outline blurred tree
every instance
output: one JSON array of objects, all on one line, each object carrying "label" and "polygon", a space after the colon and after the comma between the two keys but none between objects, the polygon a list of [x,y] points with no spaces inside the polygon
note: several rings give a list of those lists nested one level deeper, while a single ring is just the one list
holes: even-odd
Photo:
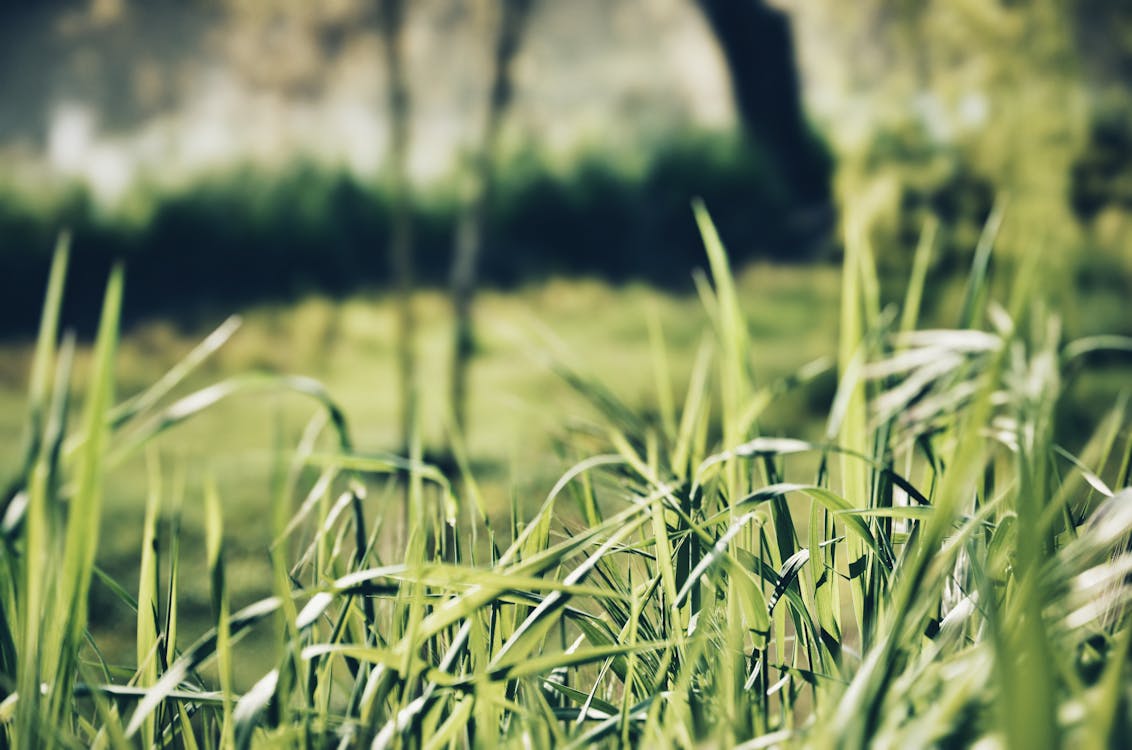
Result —
[{"label": "blurred tree", "polygon": [[730,73],[734,102],[743,125],[753,144],[763,150],[776,168],[780,179],[801,202],[810,206],[824,206],[830,202],[830,162],[811,135],[802,106],[791,23],[786,13],[770,6],[763,0],[696,0],[717,39]]},{"label": "blurred tree", "polygon": [[1068,284],[1073,277],[1069,266],[1080,238],[1069,203],[1072,164],[1084,141],[1087,104],[1081,82],[1080,54],[1074,45],[1069,3],[1058,0],[1031,0],[1025,3],[1000,2],[988,24],[985,10],[971,0],[959,7],[970,30],[971,55],[982,59],[986,74],[982,83],[991,103],[989,127],[970,138],[970,150],[1011,201],[1001,243],[1002,249],[1018,256],[1042,253],[1050,271]]},{"label": "blurred tree", "polygon": [[[854,208],[864,224],[898,225],[911,191],[934,196],[929,202],[980,204],[986,184],[1007,200],[1006,220],[996,246],[995,257],[1029,256],[1040,248],[1067,285],[1073,279],[1068,267],[1081,240],[1069,203],[1071,166],[1082,145],[1089,103],[1081,59],[1092,54],[1081,47],[1080,3],[1063,0],[860,0],[849,4],[832,0],[784,0],[804,19],[807,77],[824,83],[823,102],[837,102],[824,113],[832,141],[838,146],[837,194],[843,209]],[[910,259],[913,245],[890,236],[874,238],[881,254],[888,252]],[[959,236],[942,215],[941,245],[950,245]],[[912,148],[878,148],[878,140],[896,137]],[[1098,68],[1113,71],[1118,55],[1111,53],[1098,63]],[[1093,7],[1121,5],[1117,0],[1086,0]],[[871,156],[883,150],[893,157],[882,163]]]},{"label": "blurred tree", "polygon": [[1087,76],[1094,87],[1119,89],[1126,99],[1132,92],[1132,34],[1132,4],[1124,0],[1076,0],[1066,9],[1072,17],[1072,28]]},{"label": "blurred tree", "polygon": [[1085,149],[1075,162],[1072,173],[1072,203],[1077,216],[1089,223],[1108,207],[1132,213],[1132,102],[1117,102],[1098,112],[1090,124],[1088,141]]},{"label": "blurred tree", "polygon": [[451,402],[456,428],[463,432],[467,425],[467,386],[468,372],[475,345],[474,337],[473,304],[487,218],[493,190],[495,167],[502,123],[513,98],[512,68],[534,0],[499,0],[495,5],[497,16],[497,29],[492,64],[491,82],[479,146],[473,158],[456,233],[450,285],[455,327],[451,379]]},{"label": "blurred tree", "polygon": [[407,166],[410,134],[409,110],[410,106],[408,83],[404,62],[404,35],[407,0],[378,0],[388,79],[388,102],[390,129],[388,178],[391,204],[391,228],[389,250],[398,298],[398,378],[400,395],[402,452],[408,456],[412,447],[412,436],[417,424],[418,394],[415,343],[415,318],[412,299],[414,276],[412,257],[412,198]]}]

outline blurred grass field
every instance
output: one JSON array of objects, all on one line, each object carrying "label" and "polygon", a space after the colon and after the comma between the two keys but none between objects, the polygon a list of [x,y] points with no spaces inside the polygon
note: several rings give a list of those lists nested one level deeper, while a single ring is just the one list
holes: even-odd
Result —
[{"label": "blurred grass field", "polygon": [[[606,385],[622,402],[644,414],[655,413],[657,398],[648,330],[650,317],[660,323],[676,393],[682,392],[708,323],[697,296],[665,293],[644,285],[614,286],[595,280],[555,280],[513,293],[486,293],[478,305],[478,352],[472,374],[469,434],[466,438],[474,471],[491,508],[505,516],[513,500],[522,511],[536,508],[567,466],[579,458],[562,447],[570,430],[598,420],[591,407],[551,368],[561,363]],[[214,478],[225,509],[230,581],[236,606],[270,593],[270,525],[263,522],[269,507],[274,456],[279,446],[294,446],[319,407],[293,395],[261,394],[235,396],[155,440],[162,466],[184,479],[183,493],[184,607],[186,630],[204,629],[210,618],[203,531],[203,486]],[[243,312],[241,329],[177,391],[179,396],[233,374],[258,371],[308,375],[321,381],[346,412],[360,452],[391,452],[398,446],[394,300],[384,294],[339,300],[313,295],[293,305],[260,306]],[[839,272],[835,266],[754,264],[738,277],[743,305],[749,316],[759,377],[768,383],[836,349]],[[144,455],[137,455],[109,472],[99,556],[104,569],[121,581],[137,575],[147,479]],[[421,292],[414,301],[419,317],[421,425],[426,451],[443,446],[451,324],[447,300],[439,293]],[[136,324],[122,339],[117,368],[119,401],[150,385],[210,332],[209,326],[187,331],[163,320]],[[0,472],[12,477],[20,461],[31,344],[8,343],[0,352]],[[764,430],[792,436],[812,436],[832,395],[832,376],[780,400],[766,417]],[[94,585],[93,625],[113,643],[115,626],[133,616],[109,590]],[[76,382],[83,382],[91,353],[85,344],[78,353]],[[125,651],[133,645],[128,628],[119,643]]]},{"label": "blurred grass field", "polygon": [[[674,294],[641,284],[617,286],[598,280],[558,279],[510,292],[488,292],[480,300],[467,444],[473,471],[494,514],[531,513],[566,468],[584,457],[575,433],[603,419],[553,368],[561,364],[600,383],[635,412],[656,418],[657,392],[649,332],[650,320],[659,324],[676,394],[682,393],[709,321],[695,294]],[[185,552],[184,623],[188,632],[203,631],[211,621],[204,541],[203,495],[206,483],[214,481],[224,503],[231,589],[237,606],[270,594],[270,526],[262,521],[269,508],[278,449],[297,444],[319,406],[292,394],[239,394],[154,440],[160,462],[181,484],[169,490],[182,498],[181,537]],[[360,452],[397,452],[400,437],[395,344],[396,312],[392,296],[380,293],[335,299],[315,294],[292,304],[261,305],[242,312],[240,329],[177,392],[180,396],[235,374],[252,371],[308,375],[322,382],[346,412]],[[836,266],[752,263],[737,278],[741,303],[748,317],[758,378],[768,384],[836,350],[840,273]],[[111,471],[101,528],[100,565],[117,580],[129,580],[137,574],[147,480],[144,455],[136,455]],[[418,292],[421,428],[425,450],[435,455],[446,444],[447,378],[452,330],[448,301],[441,293]],[[120,401],[152,384],[224,319],[202,316],[195,328],[159,319],[140,322],[123,336],[117,367]],[[12,477],[20,462],[31,343],[7,342],[0,350],[0,473]],[[761,421],[765,434],[817,439],[833,396],[834,378],[831,373],[779,398]],[[1084,371],[1069,387],[1059,415],[1069,431],[1089,429],[1128,383],[1129,368],[1112,363]],[[1128,310],[1115,294],[1084,295],[1067,313],[1077,336],[1121,329]],[[111,591],[95,584],[91,622],[111,651],[131,649],[133,634],[117,627],[133,615]],[[935,317],[947,319],[959,305],[958,289],[943,284],[930,302]],[[91,348],[82,344],[78,354],[76,383],[84,380]]]}]

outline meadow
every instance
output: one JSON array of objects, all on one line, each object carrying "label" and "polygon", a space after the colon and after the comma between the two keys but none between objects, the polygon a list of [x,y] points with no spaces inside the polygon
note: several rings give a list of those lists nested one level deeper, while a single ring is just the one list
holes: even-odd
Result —
[{"label": "meadow", "polygon": [[[514,502],[523,514],[533,512],[557,479],[581,454],[572,441],[602,422],[601,415],[563,376],[564,367],[603,385],[636,412],[655,415],[658,405],[649,330],[662,331],[674,387],[684,390],[709,320],[696,296],[665,292],[643,284],[615,286],[599,280],[557,279],[512,292],[489,292],[480,299],[467,453],[491,514],[506,519]],[[399,443],[399,395],[396,386],[396,309],[391,294],[379,292],[339,299],[314,294],[298,302],[252,306],[232,320],[216,313],[185,327],[161,318],[136,324],[121,336],[114,373],[120,399],[140,394],[184,358],[216,327],[230,327],[231,336],[179,384],[174,397],[244,373],[305,375],[321,382],[346,412],[359,450],[391,453]],[[268,390],[224,401],[153,440],[154,449],[182,498],[180,530],[186,549],[200,550],[204,534],[202,499],[206,480],[214,481],[224,500],[230,588],[239,604],[270,594],[270,527],[260,522],[271,505],[272,479],[281,446],[295,445],[318,408],[299,396]],[[760,354],[759,370],[777,379],[831,352],[835,340],[838,288],[836,266],[751,264],[737,280]],[[137,574],[148,480],[144,455],[137,453],[109,472],[100,532],[100,566],[117,579],[132,580]],[[0,468],[6,478],[17,474],[25,435],[27,382],[33,360],[33,343],[6,345],[0,395]],[[451,315],[446,297],[426,290],[414,299],[419,318],[420,388],[427,394],[447,394],[445,382],[451,343]],[[94,585],[94,628],[108,654],[124,657],[132,653],[131,611],[108,588]],[[821,389],[788,397],[772,411],[780,432],[814,434],[820,426],[820,414],[832,396],[833,375],[827,372]],[[211,624],[206,559],[199,553],[184,558],[182,632],[201,633]],[[424,398],[421,435],[427,452],[444,452],[447,409],[445,398]],[[76,383],[88,375],[93,347],[89,341],[76,347]],[[247,675],[236,679],[246,689]]]},{"label": "meadow", "polygon": [[[16,479],[5,506],[0,664],[7,679],[0,717],[10,745],[229,747],[717,746],[726,747],[1114,747],[1130,733],[1129,608],[1132,444],[1122,383],[1087,436],[1064,432],[1083,364],[1132,350],[1127,336],[1068,335],[1051,305],[1040,261],[993,267],[993,233],[978,244],[967,276],[947,290],[928,285],[925,243],[896,302],[885,304],[869,246],[850,233],[841,269],[754,266],[735,278],[706,210],[697,208],[709,272],[698,277],[696,298],[559,281],[483,301],[471,430],[453,436],[425,365],[420,385],[426,406],[408,456],[395,456],[389,305],[363,298],[248,312],[241,347],[222,347],[227,328],[177,365],[189,337],[156,323],[119,336],[122,273],[112,273],[94,345],[79,348],[56,331],[66,255],[57,255],[35,350],[11,359],[31,363],[24,402],[5,387],[5,441],[24,428],[28,450],[3,458]],[[421,297],[423,358],[442,357],[447,326],[439,298]]]}]

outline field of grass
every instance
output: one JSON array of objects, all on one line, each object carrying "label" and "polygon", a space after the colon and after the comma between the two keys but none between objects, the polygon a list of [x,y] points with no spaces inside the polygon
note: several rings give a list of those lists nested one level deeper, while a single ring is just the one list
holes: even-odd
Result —
[{"label": "field of grass", "polygon": [[[552,368],[559,363],[598,379],[635,410],[655,413],[657,401],[649,343],[650,319],[663,331],[675,387],[684,388],[708,321],[697,298],[660,293],[644,286],[614,287],[599,281],[553,281],[512,294],[486,293],[478,306],[479,352],[474,364],[467,453],[490,508],[505,517],[513,499],[531,512],[577,456],[565,447],[571,432],[601,418]],[[269,392],[226,400],[152,442],[169,474],[183,477],[183,568],[191,573],[182,586],[184,630],[201,632],[211,620],[206,565],[202,549],[204,480],[214,480],[224,500],[230,586],[238,604],[270,594],[269,527],[259,521],[270,507],[273,461],[279,445],[294,445],[318,406],[298,396]],[[340,301],[314,296],[294,306],[258,307],[242,312],[240,328],[176,392],[182,395],[228,377],[249,372],[289,373],[317,378],[344,408],[359,451],[388,452],[400,443],[393,298],[358,297]],[[834,267],[758,265],[748,268],[737,281],[752,325],[760,373],[775,379],[832,350],[836,329],[838,278]],[[108,473],[100,546],[101,565],[117,576],[135,577],[140,554],[141,524],[148,482],[144,459],[139,454]],[[210,326],[186,332],[165,321],[139,324],[121,338],[115,372],[121,399],[145,390],[210,333]],[[434,451],[444,444],[451,322],[446,299],[427,291],[415,299],[420,321],[421,388],[425,393],[422,418],[425,443]],[[13,477],[20,461],[33,345],[8,344],[0,360],[0,476]],[[133,651],[133,636],[118,627],[131,612],[95,583],[96,629],[105,634],[110,654]],[[829,378],[824,390],[786,400],[772,415],[783,433],[811,427],[833,393]],[[89,368],[91,346],[81,344],[76,354],[77,383]]]},{"label": "field of grass", "polygon": [[[1100,350],[1132,351],[1127,337],[1067,339],[1047,305],[1038,262],[1018,270],[999,297],[985,276],[990,245],[977,252],[969,280],[932,313],[953,318],[945,328],[918,325],[925,279],[914,272],[901,305],[882,308],[868,247],[850,241],[842,271],[757,266],[735,279],[705,213],[699,213],[711,274],[701,279],[699,300],[566,281],[483,301],[470,434],[453,444],[453,472],[387,453],[397,438],[391,309],[379,300],[308,301],[294,310],[251,310],[242,337],[165,391],[119,403],[163,373],[190,344],[184,335],[156,324],[117,336],[121,277],[112,277],[97,342],[90,351],[56,343],[50,292],[40,341],[19,360],[32,362],[28,381],[12,376],[4,398],[31,428],[30,451],[3,456],[18,478],[3,514],[0,724],[11,745],[242,747],[704,746],[1111,748],[1132,730],[1131,628],[1132,444],[1125,393],[1075,455],[1055,442],[1072,371]],[[442,382],[448,328],[440,299],[423,297],[421,445],[445,445]],[[17,445],[21,427],[14,419],[3,424],[4,445]],[[305,369],[323,382],[279,375]],[[26,387],[30,412],[10,392]]]}]

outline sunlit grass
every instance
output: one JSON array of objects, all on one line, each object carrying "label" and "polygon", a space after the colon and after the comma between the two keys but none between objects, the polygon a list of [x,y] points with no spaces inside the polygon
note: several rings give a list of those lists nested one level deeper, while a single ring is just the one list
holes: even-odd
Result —
[{"label": "sunlit grass", "polygon": [[[1098,348],[1132,352],[1132,340],[1116,337],[1069,341],[1045,301],[1039,268],[1021,268],[999,302],[985,272],[993,232],[976,258],[955,326],[929,329],[916,324],[923,277],[914,278],[903,305],[883,306],[865,236],[850,231],[839,297],[789,269],[757,268],[736,283],[707,212],[696,206],[712,273],[698,278],[699,305],[596,285],[548,286],[530,293],[523,317],[505,296],[484,299],[478,402],[469,435],[448,442],[442,404],[423,412],[420,441],[453,449],[453,470],[393,455],[391,370],[359,368],[350,351],[382,351],[392,325],[388,308],[307,302],[294,352],[254,343],[287,337],[253,314],[251,345],[196,367],[179,367],[130,407],[111,406],[121,277],[111,279],[98,341],[84,367],[83,420],[68,420],[72,349],[58,344],[54,321],[64,251],[48,298],[29,388],[28,450],[4,510],[0,721],[9,744],[245,746],[287,744],[452,747],[514,745],[912,747],[985,743],[995,747],[1108,747],[1128,733],[1132,506],[1127,398],[1120,398],[1077,456],[1056,444],[1058,408],[1069,372]],[[131,514],[145,538],[159,540],[141,555],[140,582],[108,580],[92,569],[95,528],[114,471],[127,471],[149,499]],[[130,665],[106,661],[86,633],[85,592],[94,582],[135,613]],[[837,370],[839,384],[817,428],[801,416],[783,438],[775,412]],[[256,548],[259,536],[259,601],[236,601],[240,544]],[[562,437],[567,467],[536,494],[518,476],[544,477],[549,432]],[[541,352],[560,381],[508,375],[507,361]],[[503,462],[511,494],[485,495],[476,468]],[[423,299],[424,357],[443,318],[438,300]],[[318,359],[325,383],[284,374],[294,357]],[[186,449],[222,457],[190,481]],[[209,613],[207,632],[185,632],[189,609]],[[825,340],[833,301],[840,304],[840,340]],[[618,305],[603,321],[596,336],[593,310]],[[439,393],[426,364],[420,392]],[[564,425],[577,412],[583,424],[571,434]],[[254,432],[262,448],[238,448]]]},{"label": "sunlit grass", "polygon": [[[597,377],[634,408],[654,413],[657,399],[647,334],[650,315],[662,326],[674,385],[684,388],[708,318],[696,298],[665,294],[640,284],[617,288],[596,280],[556,280],[512,293],[487,292],[480,299],[468,452],[489,507],[505,518],[513,498],[529,511],[581,450],[559,447],[572,429],[601,418],[553,372],[545,353],[551,349],[571,365]],[[202,387],[226,376],[251,371],[303,373],[323,381],[348,412],[358,445],[385,450],[398,444],[394,351],[395,310],[384,295],[335,301],[315,295],[293,306],[260,306],[245,311],[235,336],[186,377],[181,390]],[[272,538],[263,522],[277,445],[297,442],[313,409],[299,398],[268,394],[223,402],[156,441],[170,484],[185,478],[182,530],[185,549],[203,549],[204,518],[201,501],[206,474],[215,477],[226,504],[230,587],[238,604],[269,594],[269,565],[263,551]],[[759,264],[748,268],[737,281],[755,340],[765,349],[759,368],[769,376],[784,374],[829,350],[836,327],[837,274],[833,267]],[[116,575],[132,577],[139,562],[142,514],[149,487],[145,457],[139,452],[109,473],[100,547],[103,564]],[[158,380],[207,334],[157,320],[135,326],[121,337],[116,368],[119,395],[131,396]],[[7,344],[2,358],[11,375],[0,383],[0,477],[17,474],[31,345]],[[447,301],[439,294],[424,291],[416,297],[421,322],[422,376],[427,391],[444,393],[450,332]],[[135,616],[96,582],[96,627],[109,654],[133,654],[133,639],[122,628]],[[183,632],[196,635],[211,619],[203,554],[185,558]],[[822,397],[799,394],[778,408],[776,429],[795,433],[808,422],[816,425]],[[424,405],[425,441],[433,449],[444,446],[444,404],[432,399]],[[90,368],[91,349],[81,343],[76,349],[75,382],[83,382]],[[246,688],[248,678],[238,674],[237,682]]]}]

